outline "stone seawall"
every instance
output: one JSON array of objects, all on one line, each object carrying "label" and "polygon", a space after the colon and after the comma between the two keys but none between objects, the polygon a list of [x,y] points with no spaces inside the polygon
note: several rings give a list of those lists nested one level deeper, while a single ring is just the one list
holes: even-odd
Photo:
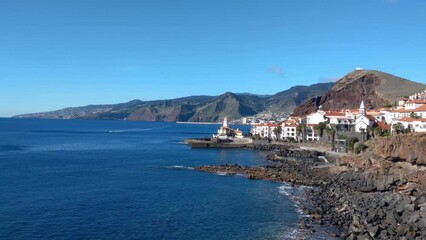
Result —
[{"label": "stone seawall", "polygon": [[313,150],[301,149],[296,146],[298,145],[292,144],[265,144],[261,143],[263,144],[250,144],[246,147],[249,149],[254,150],[269,151],[273,151],[275,156],[280,157],[285,157],[306,158],[310,158],[317,159],[319,155],[320,156],[325,155],[319,151]]}]

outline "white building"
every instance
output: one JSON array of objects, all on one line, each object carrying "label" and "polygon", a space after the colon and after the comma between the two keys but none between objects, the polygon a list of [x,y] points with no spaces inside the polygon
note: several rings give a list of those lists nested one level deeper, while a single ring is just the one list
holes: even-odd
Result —
[{"label": "white building", "polygon": [[318,124],[308,124],[306,128],[306,140],[311,141],[319,141],[319,135],[315,130],[315,126]]},{"label": "white building", "polygon": [[414,132],[426,132],[426,118],[422,118],[416,119],[417,118],[406,117],[408,118],[403,118],[396,121],[395,123],[401,123],[404,127],[406,130],[408,127]]},{"label": "white building", "polygon": [[306,121],[307,125],[315,124],[314,125],[321,123],[319,122],[325,122],[326,120],[325,115],[326,113],[322,110],[322,106],[319,106],[319,108],[316,113],[312,113],[306,116]]},{"label": "white building", "polygon": [[376,120],[373,116],[367,115],[366,114],[364,103],[363,100],[360,105],[359,111],[357,116],[355,120],[355,131],[357,132],[361,132],[367,130],[367,128],[371,127],[375,124]]},{"label": "white building", "polygon": [[276,139],[274,140],[278,139],[277,133],[278,134],[279,134],[277,129],[278,129],[279,125],[275,123],[259,123],[261,124],[257,124],[253,125],[252,130],[252,135],[259,135],[261,138]]},{"label": "white building", "polygon": [[326,117],[328,121],[328,122],[335,130],[340,131],[350,131],[355,123],[355,116],[352,112],[347,109],[345,110],[340,112],[332,111],[327,111],[326,113]]},{"label": "white building", "polygon": [[289,124],[287,125],[283,124],[282,127],[282,133],[281,138],[285,139],[288,138],[292,138],[296,140],[298,140],[297,131],[297,125],[295,124]]}]

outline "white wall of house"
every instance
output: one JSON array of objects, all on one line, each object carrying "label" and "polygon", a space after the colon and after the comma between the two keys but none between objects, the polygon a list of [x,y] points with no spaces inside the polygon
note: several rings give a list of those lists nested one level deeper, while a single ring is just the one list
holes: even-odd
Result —
[{"label": "white wall of house", "polygon": [[405,108],[405,109],[409,110],[413,110],[425,104],[423,103],[419,103],[413,102],[407,101],[409,102],[406,102],[404,106]]},{"label": "white wall of house", "polygon": [[291,137],[297,140],[298,139],[297,134],[296,127],[292,126],[286,126],[282,128],[283,130],[282,138],[284,139],[287,138]]},{"label": "white wall of house", "polygon": [[308,126],[307,129],[306,139],[309,141],[319,141],[319,135],[316,134],[314,129],[313,126]]},{"label": "white wall of house", "polygon": [[406,121],[400,120],[395,121],[394,124],[399,123],[400,123],[405,127],[403,128],[407,129],[409,125],[411,130],[411,131],[418,132],[426,132],[426,118],[421,118],[423,119],[418,119],[410,121]]},{"label": "white wall of house", "polygon": [[358,116],[355,121],[355,131],[358,132],[362,132],[362,129],[366,130],[368,127],[372,127],[375,122],[376,121],[371,120],[364,115],[360,115],[362,116]]},{"label": "white wall of house", "polygon": [[307,115],[306,120],[307,120],[307,124],[317,124],[321,122],[325,122],[325,113],[322,111],[317,111],[317,112]]}]

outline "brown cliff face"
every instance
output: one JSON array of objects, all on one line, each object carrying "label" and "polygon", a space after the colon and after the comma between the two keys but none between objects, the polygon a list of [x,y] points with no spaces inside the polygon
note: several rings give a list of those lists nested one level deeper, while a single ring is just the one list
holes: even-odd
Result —
[{"label": "brown cliff face", "polygon": [[376,154],[383,158],[396,160],[400,161],[404,161],[410,163],[414,165],[422,166],[426,166],[426,133],[412,133],[408,134],[395,135],[390,137],[378,137],[373,140],[374,152]]},{"label": "brown cliff face", "polygon": [[366,108],[379,108],[389,104],[392,104],[401,97],[422,91],[426,88],[426,85],[414,82],[381,72],[370,70],[355,70],[340,79],[330,91],[323,95],[309,100],[296,108],[293,113],[294,116],[304,116],[317,110],[321,104],[324,110],[338,110],[352,108],[358,108],[361,102],[364,101]]}]

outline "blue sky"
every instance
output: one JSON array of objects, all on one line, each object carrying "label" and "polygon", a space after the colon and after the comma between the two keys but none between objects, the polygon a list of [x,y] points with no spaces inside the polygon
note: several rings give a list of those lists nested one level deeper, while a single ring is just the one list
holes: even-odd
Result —
[{"label": "blue sky", "polygon": [[0,0],[0,116],[8,116],[23,113],[54,110],[70,106],[124,102],[134,99],[148,100],[173,98],[191,95],[218,95],[227,91],[263,94],[273,94],[295,85],[307,85],[336,79],[358,67],[380,70],[415,81],[426,83],[426,0],[296,0],[240,0],[229,1],[215,0],[142,0],[138,1],[78,0]]}]

